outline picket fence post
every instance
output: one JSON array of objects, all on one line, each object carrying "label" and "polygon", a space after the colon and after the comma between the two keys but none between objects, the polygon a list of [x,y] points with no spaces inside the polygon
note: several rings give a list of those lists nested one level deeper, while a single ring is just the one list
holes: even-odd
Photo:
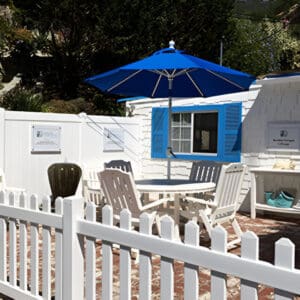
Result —
[{"label": "picket fence post", "polygon": [[[152,272],[151,253],[144,251],[140,251],[140,257],[139,270],[140,278],[139,295],[140,299],[149,300],[151,299],[151,286]],[[150,235],[152,234],[152,227],[153,219],[151,215],[145,212],[140,216],[140,232],[141,234]]]},{"label": "picket fence post", "polygon": [[84,217],[84,202],[82,198],[73,196],[64,199],[63,204],[63,278],[63,300],[80,300],[84,299],[84,237],[79,235],[77,232],[77,221]]},{"label": "picket fence post", "polygon": [[[214,300],[223,300],[227,299],[226,296],[226,274],[213,270],[211,270],[211,299]],[[211,246],[212,250],[217,252],[226,253],[227,251],[227,232],[221,225],[217,225],[212,231]]]},{"label": "picket fence post", "polygon": [[[7,241],[6,236],[7,226],[5,217],[0,217],[0,281],[6,281],[7,277],[7,270],[6,266],[7,260]],[[0,191],[0,203],[2,204],[6,204],[6,196],[4,191]]]},{"label": "picket fence post", "polygon": [[[259,240],[257,236],[252,232],[251,231],[247,231],[242,235],[241,242],[241,257],[247,259],[251,260],[258,261],[259,257]],[[252,282],[248,280],[242,279],[241,280],[241,299],[245,299],[258,300],[258,285],[256,282]]]},{"label": "picket fence post", "polygon": [[[199,291],[199,276],[198,271],[199,267],[197,265],[193,265],[186,263],[184,265],[184,298],[185,300],[194,299],[198,299]],[[187,245],[191,245],[196,247],[199,246],[199,240],[200,242],[199,235],[200,237],[199,230],[199,226],[193,221],[189,221],[185,226],[185,244]]]},{"label": "picket fence post", "polygon": [[[289,239],[285,238],[282,238],[276,242],[275,245],[275,265],[281,268],[289,269],[293,269],[295,265],[295,246]],[[290,300],[294,299],[294,295],[293,294],[286,291],[282,291],[275,288],[274,292],[275,300]],[[277,280],[287,280],[284,278],[277,278]]]},{"label": "picket fence post", "polygon": [[[161,299],[164,300],[169,300],[174,299],[174,263],[173,259],[163,256],[161,258],[161,276],[160,280],[161,286],[160,285],[161,295]],[[164,216],[161,221],[161,237],[168,240],[173,240],[174,238],[174,223],[173,219],[169,216]]]}]

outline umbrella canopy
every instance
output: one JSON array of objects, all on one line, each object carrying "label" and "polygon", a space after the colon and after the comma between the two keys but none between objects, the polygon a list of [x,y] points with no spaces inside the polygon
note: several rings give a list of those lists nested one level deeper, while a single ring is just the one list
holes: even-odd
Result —
[{"label": "umbrella canopy", "polygon": [[174,43],[170,42],[169,48],[162,49],[144,59],[86,79],[86,82],[96,87],[105,92],[129,96],[142,96],[154,98],[161,98],[169,96],[169,81],[172,80],[172,96],[177,97],[207,97],[236,92],[246,91],[255,79],[252,75],[237,71],[187,54],[183,51],[174,48]]},{"label": "umbrella canopy", "polygon": [[[169,158],[172,154],[171,141],[171,117],[172,97],[208,97],[225,94],[246,91],[255,79],[254,76],[225,67],[213,63],[187,54],[184,51],[175,49],[175,43],[171,40],[169,47],[158,51],[146,58],[138,61],[86,79],[86,82],[96,87],[105,92],[128,96],[143,96],[153,98],[169,98],[169,131],[167,152]],[[170,160],[168,163],[168,178],[170,178]]]}]

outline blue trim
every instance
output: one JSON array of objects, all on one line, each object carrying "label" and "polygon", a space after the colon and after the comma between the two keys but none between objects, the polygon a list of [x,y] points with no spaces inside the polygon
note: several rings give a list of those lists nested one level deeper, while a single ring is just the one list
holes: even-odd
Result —
[{"label": "blue trim", "polygon": [[196,105],[194,106],[176,107],[172,107],[172,112],[175,113],[193,112],[202,111],[218,111],[221,107],[222,109],[223,105]]},{"label": "blue trim", "polygon": [[167,158],[166,149],[167,149],[168,139],[168,108],[152,108],[152,115],[151,138],[151,157],[154,158]]},{"label": "blue trim", "polygon": [[137,97],[133,97],[118,99],[117,102],[120,103],[129,101],[138,100],[144,99],[147,97],[141,96],[135,96]]},{"label": "blue trim", "polygon": [[[179,159],[184,160],[208,160],[228,162],[240,162],[241,158],[241,129],[242,107],[241,101],[236,103],[210,105],[200,105],[180,107],[172,107],[172,113],[215,111],[218,112],[218,138],[217,153],[207,155],[202,153],[200,154],[187,154],[175,153],[176,156],[173,160]],[[151,158],[167,158],[165,150],[167,146],[168,134],[168,112],[167,108],[152,108],[152,137]],[[159,145],[155,144],[158,140]]]}]

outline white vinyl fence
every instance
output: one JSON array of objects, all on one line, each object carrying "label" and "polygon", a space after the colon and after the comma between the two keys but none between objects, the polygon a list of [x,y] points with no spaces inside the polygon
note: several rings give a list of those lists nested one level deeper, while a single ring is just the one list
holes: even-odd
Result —
[{"label": "white vinyl fence", "polygon": [[[7,185],[26,189],[28,194],[36,193],[40,197],[51,193],[47,173],[47,169],[51,164],[59,162],[72,162],[84,167],[91,167],[102,171],[104,162],[116,159],[122,159],[131,162],[135,174],[139,175],[141,156],[139,118],[102,116],[49,113],[9,111],[0,108],[0,168],[4,171]],[[40,139],[33,133],[40,128]],[[52,145],[58,145],[56,151],[51,150]],[[81,195],[80,185],[77,194]]]},{"label": "white vinyl fence", "polygon": [[[19,208],[15,206],[15,198],[12,193],[9,197],[0,191],[0,293],[16,299],[49,299],[54,296],[59,300],[88,300],[97,299],[113,299],[113,247],[120,244],[119,285],[120,299],[131,299],[131,248],[140,249],[139,266],[139,299],[151,299],[152,295],[151,285],[152,261],[153,254],[160,256],[160,299],[174,299],[174,261],[184,262],[184,294],[179,297],[190,300],[199,298],[199,266],[211,270],[211,292],[210,299],[215,300],[226,299],[226,273],[241,278],[241,299],[258,299],[258,284],[275,287],[275,299],[293,299],[293,295],[300,295],[300,270],[294,269],[294,246],[288,239],[282,238],[275,245],[275,265],[258,260],[258,237],[251,232],[247,232],[242,236],[241,257],[226,252],[226,232],[221,226],[214,229],[212,235],[212,245],[211,249],[199,245],[199,227],[191,221],[185,227],[184,243],[173,240],[174,226],[173,219],[167,216],[162,219],[161,228],[161,237],[152,235],[151,231],[152,225],[148,213],[140,216],[140,232],[131,229],[131,218],[128,209],[121,213],[120,227],[113,226],[113,209],[107,205],[103,210],[102,223],[95,221],[95,205],[89,202],[85,209],[83,198],[73,197],[56,200],[56,213],[50,213],[50,199],[43,198],[43,210],[39,210],[37,197],[33,195],[30,199],[30,207],[25,207],[28,202],[25,195],[21,195]],[[96,291],[96,249],[101,242],[102,250],[101,291]]]}]

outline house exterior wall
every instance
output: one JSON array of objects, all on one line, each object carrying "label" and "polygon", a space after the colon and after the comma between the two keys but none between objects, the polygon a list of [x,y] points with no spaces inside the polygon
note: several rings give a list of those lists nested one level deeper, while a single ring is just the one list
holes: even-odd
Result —
[{"label": "house exterior wall", "polygon": [[[300,76],[289,77],[263,80],[257,81],[248,92],[218,96],[218,97],[205,98],[173,99],[173,106],[185,106],[229,103],[232,102],[242,102],[242,150],[241,161],[250,167],[261,166],[272,166],[278,159],[293,159],[299,167],[300,161],[300,151],[296,152],[278,151],[269,151],[266,149],[267,127],[268,122],[300,122]],[[128,111],[141,119],[142,153],[142,166],[144,177],[148,178],[161,177],[166,176],[167,172],[167,164],[166,160],[156,159],[151,159],[151,111],[152,107],[167,107],[167,99],[144,99],[144,100],[127,101]],[[171,164],[171,178],[187,178],[189,174],[192,162],[186,161],[173,160]],[[240,200],[241,209],[245,210],[249,210],[250,206],[250,177],[249,174],[245,177],[243,193]]]}]

